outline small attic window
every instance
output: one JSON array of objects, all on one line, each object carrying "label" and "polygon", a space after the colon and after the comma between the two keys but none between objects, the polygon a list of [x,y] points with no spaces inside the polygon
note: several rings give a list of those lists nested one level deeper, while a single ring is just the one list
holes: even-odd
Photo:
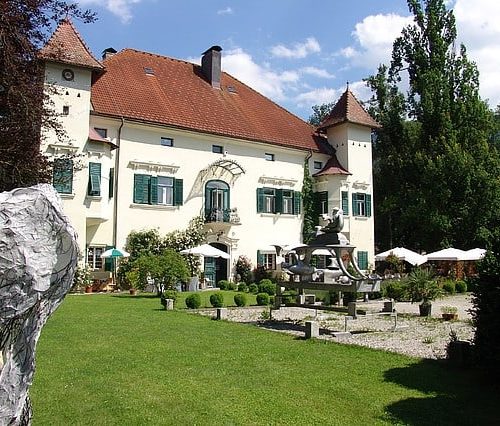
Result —
[{"label": "small attic window", "polygon": [[149,67],[144,67],[144,71],[146,75],[155,75],[154,72],[153,68]]},{"label": "small attic window", "polygon": [[227,86],[227,91],[230,93],[237,93],[237,91],[235,87],[233,86]]}]

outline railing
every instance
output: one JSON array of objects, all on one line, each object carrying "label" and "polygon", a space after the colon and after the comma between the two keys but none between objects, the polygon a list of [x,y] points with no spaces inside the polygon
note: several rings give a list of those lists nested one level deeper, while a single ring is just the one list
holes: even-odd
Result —
[{"label": "railing", "polygon": [[232,225],[240,224],[240,219],[236,208],[227,209],[217,208],[213,208],[211,209],[205,210],[205,223],[214,223],[212,222],[234,224]]}]

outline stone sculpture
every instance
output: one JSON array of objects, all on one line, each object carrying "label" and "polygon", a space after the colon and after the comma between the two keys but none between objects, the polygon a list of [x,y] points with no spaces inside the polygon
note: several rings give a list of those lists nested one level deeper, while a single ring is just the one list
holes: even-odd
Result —
[{"label": "stone sculpture", "polygon": [[33,379],[35,368],[35,348],[43,326],[49,317],[60,304],[72,285],[78,257],[78,250],[75,231],[62,211],[60,200],[52,186],[44,184],[28,188],[17,189],[0,194],[0,347],[1,351],[0,366],[0,425],[27,425],[31,423],[31,406],[28,395],[28,391]]}]

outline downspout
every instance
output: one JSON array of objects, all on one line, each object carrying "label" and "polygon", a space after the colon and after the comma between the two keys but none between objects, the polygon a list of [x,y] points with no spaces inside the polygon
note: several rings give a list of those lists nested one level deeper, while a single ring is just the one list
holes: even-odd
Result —
[{"label": "downspout", "polygon": [[115,164],[114,183],[113,181],[114,189],[113,212],[113,233],[112,237],[113,241],[113,247],[117,248],[117,228],[118,206],[118,186],[119,178],[118,180],[119,172],[120,159],[121,143],[121,134],[125,121],[123,117],[121,117],[121,123],[118,130],[117,138],[117,142],[118,148],[115,157]]}]

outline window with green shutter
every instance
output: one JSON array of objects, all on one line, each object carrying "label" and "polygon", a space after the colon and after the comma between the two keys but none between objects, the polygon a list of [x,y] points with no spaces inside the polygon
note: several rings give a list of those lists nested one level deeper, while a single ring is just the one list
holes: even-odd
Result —
[{"label": "window with green shutter", "polygon": [[322,214],[327,214],[328,212],[328,192],[326,191],[321,191],[319,192],[315,192],[314,195],[314,204],[315,216],[318,217]]},{"label": "window with green shutter", "polygon": [[97,163],[89,162],[89,175],[88,190],[87,194],[90,196],[101,196],[101,164]]},{"label": "window with green shutter", "polygon": [[349,209],[348,192],[346,191],[341,191],[341,198],[343,214],[345,215],[349,215]]},{"label": "window with green shutter", "polygon": [[53,165],[53,186],[59,193],[68,194],[72,194],[73,170],[73,161],[70,159],[55,159]]},{"label": "window with green shutter", "polygon": [[353,216],[362,216],[367,217],[371,216],[371,195],[363,193],[352,193],[352,200]]},{"label": "window with green shutter", "polygon": [[140,204],[163,205],[178,206],[183,205],[183,180],[170,177],[143,175],[141,174],[134,174],[134,189],[133,202]]},{"label": "window with green shutter", "polygon": [[367,270],[368,268],[368,252],[366,251],[358,251],[357,254],[357,262],[359,269],[363,270]]}]

